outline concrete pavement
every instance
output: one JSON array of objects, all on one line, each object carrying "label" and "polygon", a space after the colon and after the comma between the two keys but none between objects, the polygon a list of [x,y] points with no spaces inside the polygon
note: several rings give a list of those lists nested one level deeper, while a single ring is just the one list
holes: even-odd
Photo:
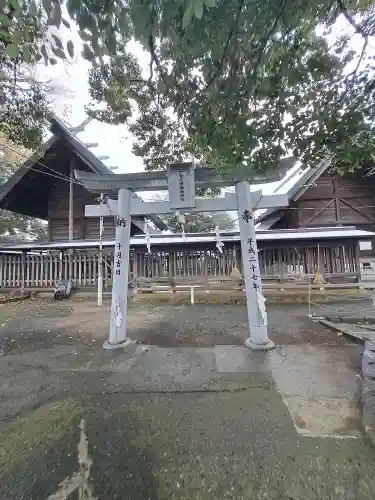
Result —
[{"label": "concrete pavement", "polygon": [[78,467],[77,450],[80,420],[85,419],[89,453],[92,463],[89,480],[95,497],[99,499],[296,499],[373,499],[375,490],[375,450],[362,438],[358,402],[359,347],[351,345],[336,346],[316,345],[283,346],[269,353],[254,353],[240,346],[218,346],[207,348],[161,348],[136,344],[127,352],[103,353],[94,345],[61,345],[45,349],[0,357],[0,440],[0,499],[44,499],[57,492],[60,481],[73,476]]}]

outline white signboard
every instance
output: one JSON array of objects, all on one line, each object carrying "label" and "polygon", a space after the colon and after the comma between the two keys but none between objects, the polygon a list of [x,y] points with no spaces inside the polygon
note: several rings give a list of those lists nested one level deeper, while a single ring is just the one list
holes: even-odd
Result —
[{"label": "white signboard", "polygon": [[172,209],[191,208],[195,206],[195,177],[194,173],[195,169],[193,164],[177,164],[169,166],[167,173],[168,179],[168,187],[170,207]]},{"label": "white signboard", "polygon": [[370,241],[360,241],[359,244],[359,249],[362,250],[372,250],[372,242]]}]

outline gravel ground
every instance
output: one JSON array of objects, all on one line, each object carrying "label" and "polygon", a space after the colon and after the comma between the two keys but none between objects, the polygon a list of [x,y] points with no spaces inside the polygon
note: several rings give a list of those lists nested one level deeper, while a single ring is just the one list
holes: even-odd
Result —
[{"label": "gravel ground", "polygon": [[[52,347],[56,345],[82,344],[91,345],[103,342],[107,337],[109,325],[109,300],[100,309],[93,300],[75,300],[59,302],[37,299],[0,306],[0,353],[5,354],[12,351],[21,351]],[[129,308],[129,329],[130,337],[145,343],[166,347],[186,346],[199,347],[210,347],[216,345],[242,345],[248,334],[246,307],[242,305],[197,304],[193,306],[163,304],[163,305],[132,303]],[[336,333],[309,319],[307,305],[269,304],[269,335],[277,345],[314,344],[343,345],[349,342]]]}]

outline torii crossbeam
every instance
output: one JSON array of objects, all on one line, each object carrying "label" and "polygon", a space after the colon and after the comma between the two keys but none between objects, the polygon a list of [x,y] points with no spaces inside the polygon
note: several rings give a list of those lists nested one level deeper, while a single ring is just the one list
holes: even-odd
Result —
[{"label": "torii crossbeam", "polygon": [[[223,211],[238,210],[243,270],[245,285],[250,335],[245,341],[246,346],[253,349],[266,350],[274,347],[274,343],[268,338],[267,327],[267,317],[262,289],[253,212],[261,208],[279,208],[288,205],[288,197],[284,195],[263,196],[261,191],[251,192],[249,183],[263,183],[278,180],[283,176],[273,179],[261,178],[256,179],[239,176],[232,178],[217,173],[210,169],[202,168],[190,163],[170,165],[166,171],[148,172],[133,174],[97,174],[80,171],[75,171],[75,176],[89,191],[100,194],[118,192],[118,200],[108,200],[107,204],[87,205],[85,211],[85,217],[101,217],[111,215],[116,216],[116,234],[109,341],[102,346],[107,349],[123,348],[131,342],[127,335],[127,306],[131,215],[171,214],[179,210],[196,212],[203,211]],[[195,188],[221,187],[235,185],[235,194],[227,194],[224,198],[210,199],[195,199]],[[143,202],[138,198],[133,198],[133,192],[159,190],[169,191],[169,200],[165,202]]]}]

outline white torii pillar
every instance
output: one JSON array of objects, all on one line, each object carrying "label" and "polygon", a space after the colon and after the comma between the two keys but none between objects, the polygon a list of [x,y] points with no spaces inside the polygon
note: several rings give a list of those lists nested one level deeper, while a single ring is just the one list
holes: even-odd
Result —
[{"label": "white torii pillar", "polygon": [[[262,289],[253,213],[255,209],[280,207],[288,205],[288,196],[281,195],[262,196],[261,191],[251,192],[249,182],[241,179],[234,179],[231,183],[206,169],[198,169],[196,173],[198,182],[194,182],[194,170],[177,165],[166,172],[149,172],[135,175],[131,174],[104,176],[80,172],[75,174],[89,190],[96,192],[104,192],[117,189],[119,193],[118,202],[109,199],[106,204],[85,206],[85,217],[98,217],[112,215],[116,217],[116,237],[114,257],[111,320],[109,340],[102,346],[106,349],[122,348],[130,342],[127,336],[127,306],[131,215],[171,214],[180,209],[194,212],[205,211],[221,211],[238,210],[242,256],[250,335],[245,341],[245,345],[251,349],[266,350],[273,348],[275,344],[268,338],[267,327],[267,317]],[[229,194],[223,198],[208,200],[195,200],[195,187],[220,186],[235,184],[236,194]],[[132,191],[169,189],[169,202],[150,202],[146,203],[139,199],[132,198]]]},{"label": "white torii pillar", "polygon": [[[265,300],[262,290],[261,278],[257,245],[254,220],[254,208],[257,204],[252,202],[252,198],[249,183],[245,181],[236,184],[236,191],[238,207],[242,259],[242,263],[246,295],[248,319],[250,335],[245,341],[245,345],[251,349],[260,350],[265,350],[272,349],[276,345],[269,339],[267,327],[267,314],[265,306]],[[258,192],[256,192],[254,197],[258,196]]]},{"label": "white torii pillar", "polygon": [[127,312],[128,296],[129,251],[130,249],[130,237],[131,223],[130,208],[132,196],[132,191],[123,188],[119,189],[118,202],[118,212],[115,218],[116,222],[116,240],[114,252],[114,263],[112,273],[112,295],[109,339],[103,346],[104,349],[115,349],[119,347],[124,347],[130,342],[127,336],[127,324],[128,316]]}]

